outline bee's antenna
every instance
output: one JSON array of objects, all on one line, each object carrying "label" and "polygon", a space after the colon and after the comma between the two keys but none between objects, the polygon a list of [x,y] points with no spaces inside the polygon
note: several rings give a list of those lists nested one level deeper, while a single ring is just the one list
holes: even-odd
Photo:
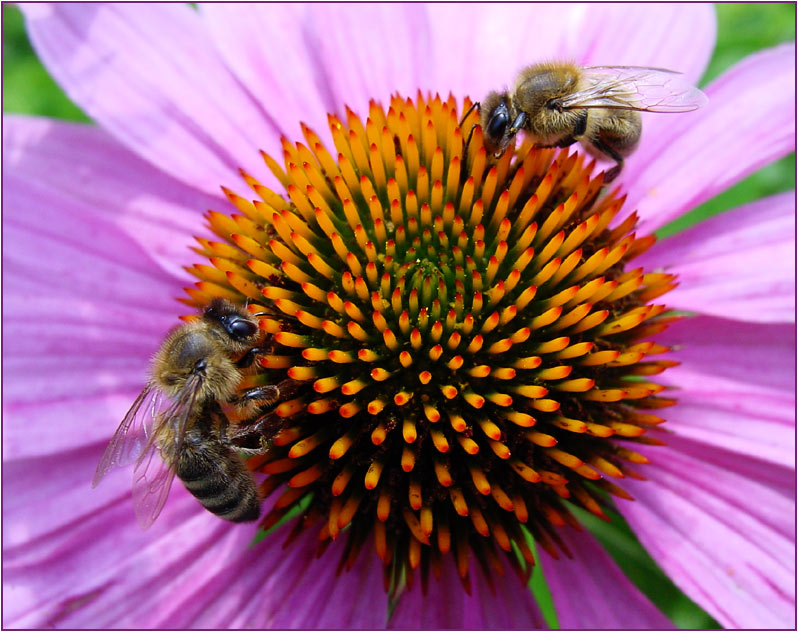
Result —
[{"label": "bee's antenna", "polygon": [[[463,148],[462,162],[461,181],[465,181],[467,172],[466,165],[468,157],[468,150],[473,136],[474,130],[478,124],[471,125],[471,127]],[[477,101],[472,104],[472,105],[464,114],[459,123],[459,127],[462,127],[468,117],[476,109],[479,113],[481,106],[481,102]]]},{"label": "bee's antenna", "polygon": [[[472,104],[472,105],[464,114],[459,123],[459,127],[463,127],[462,126],[468,117],[475,109],[480,110],[481,102],[477,101]],[[472,131],[473,133],[473,126]]]}]

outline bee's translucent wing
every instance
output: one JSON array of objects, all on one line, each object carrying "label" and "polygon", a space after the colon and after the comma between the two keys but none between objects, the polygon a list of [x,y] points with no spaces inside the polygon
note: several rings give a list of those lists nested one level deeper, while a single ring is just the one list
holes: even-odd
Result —
[{"label": "bee's translucent wing", "polygon": [[194,376],[188,380],[178,395],[165,410],[159,413],[146,448],[139,457],[133,472],[132,494],[134,507],[139,524],[144,529],[150,527],[160,513],[165,503],[175,476],[188,424],[191,418],[202,381],[200,377]]},{"label": "bee's translucent wing", "polygon": [[116,430],[97,466],[92,483],[93,487],[97,486],[102,479],[112,467],[123,467],[131,464],[142,455],[147,446],[152,429],[161,408],[166,399],[156,385],[150,382],[140,393]]},{"label": "bee's translucent wing", "polygon": [[688,82],[681,73],[659,68],[628,66],[597,66],[582,69],[584,88],[562,99],[562,107],[566,109],[581,108],[608,108],[670,113],[686,112],[694,110],[708,103],[708,98],[702,91]]},{"label": "bee's translucent wing", "polygon": [[174,463],[168,463],[162,459],[157,447],[154,442],[151,447],[135,467],[133,475],[132,495],[134,508],[138,522],[142,529],[146,529],[150,527],[161,511],[167,499],[176,470]]}]

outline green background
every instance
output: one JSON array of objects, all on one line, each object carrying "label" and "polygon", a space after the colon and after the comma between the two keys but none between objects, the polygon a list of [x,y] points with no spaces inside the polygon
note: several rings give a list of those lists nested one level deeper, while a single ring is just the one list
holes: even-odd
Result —
[{"label": "green background", "polygon": [[[39,62],[29,44],[20,12],[15,6],[4,3],[2,8],[3,60],[3,111],[41,115],[86,122],[86,117],[63,93]],[[577,515],[599,539],[627,574],[643,591],[679,628],[706,628],[719,627],[715,621],[679,591],[646,553],[622,519],[615,515],[611,524],[604,523],[583,511]],[[795,3],[742,3],[738,4],[716,4],[718,19],[718,37],[716,49],[707,71],[699,85],[705,85],[735,63],[755,51],[795,39]],[[764,168],[660,231],[661,236],[671,234],[704,218],[762,197],[795,188],[795,153]],[[556,620],[542,575],[536,570],[532,583],[548,622],[556,626]]]}]

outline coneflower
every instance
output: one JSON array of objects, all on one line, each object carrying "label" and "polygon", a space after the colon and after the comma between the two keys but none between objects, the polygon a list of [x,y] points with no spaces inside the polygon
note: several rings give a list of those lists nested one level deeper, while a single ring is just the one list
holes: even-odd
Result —
[{"label": "coneflower", "polygon": [[[642,142],[611,189],[576,147],[563,151],[519,146],[496,161],[484,155],[475,117],[459,122],[470,101],[502,87],[522,65],[547,58],[671,68],[698,82],[714,47],[715,10],[708,4],[147,4],[22,4],[33,46],[57,81],[98,127],[5,114],[3,129],[3,413],[3,626],[25,628],[532,629],[545,622],[526,583],[534,553],[533,581],[551,593],[545,623],[568,628],[667,628],[676,612],[661,593],[642,594],[583,525],[614,506],[674,584],[725,627],[794,628],[794,192],[765,197],[651,245],[650,233],[794,148],[794,45],[753,54],[705,88],[711,105],[691,114],[646,118]],[[261,321],[272,344],[246,383],[295,380],[299,390],[262,421],[271,442],[269,454],[249,460],[265,493],[263,524],[231,525],[206,511],[177,483],[153,528],[140,532],[131,509],[129,472],[116,468],[105,484],[90,492],[91,477],[110,435],[145,382],[148,359],[186,306],[175,305],[192,262],[199,279],[186,302],[195,307],[218,295],[269,313]],[[394,99],[420,90],[457,98]],[[186,250],[200,234],[201,262]]]}]

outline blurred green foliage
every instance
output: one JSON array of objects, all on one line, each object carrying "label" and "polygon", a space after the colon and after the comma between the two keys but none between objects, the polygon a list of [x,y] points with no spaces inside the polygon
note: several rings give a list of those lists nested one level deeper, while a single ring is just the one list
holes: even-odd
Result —
[{"label": "blurred green foliage", "polygon": [[2,3],[2,43],[3,57],[2,66],[3,112],[12,112],[48,116],[67,120],[86,121],[90,120],[83,113],[63,92],[40,63],[29,43],[25,30],[22,14],[16,6]]},{"label": "blurred green foliage", "polygon": [[745,57],[757,51],[784,42],[795,41],[795,3],[791,2],[781,3],[716,3],[718,26],[718,36],[715,50],[700,85],[705,86],[727,69]]},{"label": "blurred green foliage", "polygon": [[[40,64],[27,39],[23,19],[17,7],[4,3],[2,7],[3,29],[3,111],[49,116],[68,120],[87,121],[87,117],[66,96]],[[581,521],[598,538],[631,580],[680,628],[716,628],[718,624],[676,588],[642,547],[630,529],[618,514],[611,512],[612,522],[605,523],[584,512],[577,512]],[[795,3],[751,3],[717,4],[718,26],[717,46],[701,85],[706,85],[731,66],[753,52],[783,42],[795,40]],[[764,196],[792,189],[795,185],[795,154],[764,168],[660,231],[661,236],[672,234],[704,218]],[[538,566],[531,583],[548,623],[556,625],[557,620],[545,582]]]}]

